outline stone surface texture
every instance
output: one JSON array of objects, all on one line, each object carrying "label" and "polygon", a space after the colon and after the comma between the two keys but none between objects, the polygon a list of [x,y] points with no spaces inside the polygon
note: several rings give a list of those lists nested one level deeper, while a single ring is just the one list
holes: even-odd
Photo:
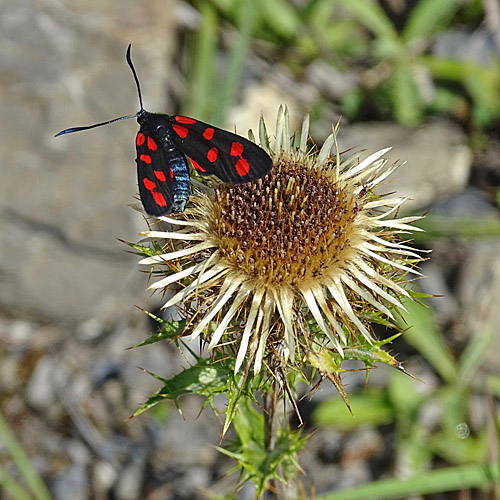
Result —
[{"label": "stone surface texture", "polygon": [[83,133],[54,138],[55,133],[67,127],[90,124],[137,111],[139,106],[134,81],[125,61],[125,51],[128,44],[133,43],[133,57],[142,82],[145,105],[152,109],[164,109],[169,58],[173,49],[173,36],[167,36],[173,25],[174,1],[151,1],[146,5],[128,0],[121,2],[100,2],[5,0],[0,7],[0,130],[3,165],[0,171],[0,232],[6,236],[0,248],[0,307],[14,314],[22,313],[41,318],[80,321],[108,307],[131,307],[134,297],[144,288],[144,279],[140,279],[134,267],[134,259],[115,238],[134,240],[141,225],[141,216],[125,206],[135,201],[136,183],[134,138],[137,124],[131,120]]}]

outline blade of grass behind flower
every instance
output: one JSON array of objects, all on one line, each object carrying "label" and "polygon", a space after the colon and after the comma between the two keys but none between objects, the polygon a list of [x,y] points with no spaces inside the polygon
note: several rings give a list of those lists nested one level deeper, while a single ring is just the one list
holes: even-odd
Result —
[{"label": "blade of grass behind flower", "polygon": [[484,488],[500,480],[500,468],[498,462],[493,464],[461,466],[432,471],[409,479],[402,479],[398,478],[376,481],[351,489],[318,496],[316,500],[384,500],[406,498],[417,495],[463,490],[470,488]]},{"label": "blade of grass behind flower", "polygon": [[492,330],[490,331],[471,332],[471,337],[460,358],[458,367],[456,384],[460,387],[465,385],[469,385],[484,359],[486,353],[490,346],[495,334]]},{"label": "blade of grass behind flower", "polygon": [[417,124],[421,121],[421,105],[420,98],[414,78],[414,69],[406,60],[400,59],[395,66],[394,71],[388,83],[389,94],[394,107],[394,113],[399,123],[406,126],[413,126]]},{"label": "blade of grass behind flower", "polygon": [[214,72],[216,67],[217,49],[217,32],[219,27],[217,14],[215,8],[208,3],[201,3],[199,11],[201,18],[201,24],[191,51],[193,64],[188,85],[189,90],[186,94],[186,101],[183,107],[183,112],[188,115],[193,115],[202,120],[210,121],[210,110],[216,103],[211,102],[210,97],[214,95]]},{"label": "blade of grass behind flower", "polygon": [[259,8],[261,11],[261,17],[275,34],[280,37],[289,38],[296,36],[302,23],[301,17],[296,8],[293,4],[284,0],[259,0]]},{"label": "blade of grass behind flower", "polygon": [[[0,441],[7,452],[17,467],[33,496],[37,500],[51,500],[51,495],[40,477],[36,471],[32,466],[27,455],[19,442],[9,428],[1,412],[0,413]],[[22,496],[20,492],[22,488],[5,472],[0,470],[0,484],[7,488],[11,488],[11,491],[19,495],[12,497],[16,499],[32,498],[28,495]]]},{"label": "blade of grass behind flower", "polygon": [[387,424],[393,421],[395,417],[395,411],[382,390],[373,388],[369,388],[364,391],[358,393],[348,394],[349,401],[353,414],[350,413],[341,399],[337,397],[320,402],[314,411],[314,419],[315,425],[322,426],[331,426],[337,430],[349,431],[365,425],[370,425],[374,426]]},{"label": "blade of grass behind flower", "polygon": [[462,463],[474,461],[481,457],[483,448],[479,443],[475,443],[470,451],[472,438],[466,440],[456,440],[456,432],[459,425],[468,421],[468,409],[470,388],[477,379],[475,375],[484,359],[485,354],[490,347],[493,336],[493,332],[472,332],[470,339],[457,364],[457,375],[452,385],[444,389],[441,398],[443,409],[442,419],[443,431],[447,434],[440,438],[437,444],[441,447],[447,438],[451,443],[444,445],[450,461],[454,460]]},{"label": "blade of grass behind flower", "polygon": [[421,416],[422,408],[429,399],[429,394],[419,390],[423,388],[421,384],[407,377],[403,377],[395,372],[391,372],[388,387],[389,399],[392,405],[395,416],[395,424],[396,434],[394,455],[398,463],[404,463],[413,474],[421,473],[431,469],[433,456],[428,444],[428,429],[421,422]]},{"label": "blade of grass behind flower", "polygon": [[10,475],[4,470],[0,467],[0,486],[2,486],[5,492],[7,492],[9,496],[12,500],[33,500],[33,497],[29,496],[21,485]]},{"label": "blade of grass behind flower", "polygon": [[412,10],[409,18],[403,31],[403,38],[408,41],[420,38],[424,39],[442,30],[446,29],[454,14],[461,6],[464,2],[460,0],[420,0]]},{"label": "blade of grass behind flower", "polygon": [[402,328],[406,330],[403,337],[407,342],[419,351],[434,368],[439,375],[446,381],[452,384],[455,380],[457,372],[455,362],[445,344],[441,333],[438,328],[433,315],[431,309],[412,301],[406,301],[404,304],[408,311],[404,315],[404,320],[397,313],[396,316],[398,325]]},{"label": "blade of grass behind flower", "polygon": [[473,99],[474,105],[472,111],[475,119],[477,113],[484,114],[483,118],[487,123],[491,120],[499,118],[500,113],[498,102],[500,90],[499,82],[500,78],[500,63],[496,60],[492,60],[490,64],[484,66],[474,61],[469,61],[438,57],[430,55],[422,55],[418,57],[418,61],[430,70],[433,76],[438,79],[445,80],[449,80],[464,85],[467,91]]},{"label": "blade of grass behind flower", "polygon": [[211,122],[217,125],[223,125],[228,108],[233,102],[235,95],[240,83],[243,71],[243,67],[251,40],[251,36],[254,31],[255,24],[257,17],[257,7],[254,0],[242,0],[239,5],[239,16],[237,22],[237,38],[232,47],[229,57],[229,62],[227,70],[221,79],[221,83],[216,105],[213,111]]},{"label": "blade of grass behind flower", "polygon": [[436,238],[451,237],[456,237],[468,239],[477,238],[483,238],[500,236],[500,221],[496,219],[467,218],[447,216],[439,216],[430,214],[418,222],[418,226],[424,230],[422,233],[412,233],[412,240],[417,243],[430,241]]},{"label": "blade of grass behind flower", "polygon": [[489,390],[492,394],[492,395],[498,398],[500,398],[500,375],[498,374],[489,374],[487,377],[487,384],[488,392]]},{"label": "blade of grass behind flower", "polygon": [[390,41],[395,44],[399,45],[398,39],[398,35],[392,23],[382,8],[378,3],[367,0],[358,0],[355,2],[344,2],[343,7],[351,11],[357,20],[368,29],[372,31],[376,36],[384,40],[386,43]]}]

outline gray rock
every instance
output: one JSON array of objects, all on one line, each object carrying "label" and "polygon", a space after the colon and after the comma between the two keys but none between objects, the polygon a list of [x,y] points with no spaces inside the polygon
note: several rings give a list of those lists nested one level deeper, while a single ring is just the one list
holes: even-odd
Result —
[{"label": "gray rock", "polygon": [[500,360],[498,354],[500,350],[500,317],[499,313],[500,295],[500,242],[497,238],[486,241],[476,242],[470,248],[460,276],[458,288],[458,297],[461,304],[461,318],[459,323],[462,327],[464,336],[469,337],[483,336],[485,341],[489,343],[482,359],[481,367],[497,374],[500,369]]},{"label": "gray rock", "polygon": [[46,410],[54,404],[58,397],[58,393],[60,384],[64,383],[64,377],[54,364],[54,358],[48,354],[39,360],[32,374],[27,387],[26,394],[27,399],[30,405],[40,410]]},{"label": "gray rock", "polygon": [[6,160],[0,172],[0,232],[9,235],[0,248],[0,305],[15,314],[30,314],[35,317],[80,321],[99,311],[106,297],[119,297],[121,305],[132,306],[147,280],[138,278],[134,258],[124,252],[125,248],[115,238],[135,240],[138,229],[143,227],[141,216],[125,206],[133,202],[137,191],[134,141],[137,125],[131,120],[95,131],[55,139],[53,134],[66,127],[87,124],[138,111],[138,101],[134,81],[125,61],[127,43],[134,42],[134,60],[142,82],[145,106],[163,108],[171,37],[165,36],[175,19],[171,14],[174,1],[152,0],[146,9],[131,0],[114,3],[37,2],[33,0],[5,0],[0,7],[0,112],[1,156]]},{"label": "gray rock", "polygon": [[475,217],[493,219],[498,218],[498,209],[490,203],[486,195],[485,191],[472,186],[467,188],[462,192],[449,198],[439,201],[433,205],[432,215],[446,215],[458,217]]},{"label": "gray rock", "polygon": [[94,466],[91,480],[95,489],[96,500],[105,500],[109,498],[109,493],[117,477],[117,471],[108,461],[98,461]]},{"label": "gray rock", "polygon": [[91,498],[91,492],[89,486],[87,470],[85,465],[73,463],[62,473],[54,479],[51,490],[55,500],[87,500]]},{"label": "gray rock", "polygon": [[422,273],[426,278],[419,281],[419,289],[423,292],[433,296],[426,299],[436,313],[440,325],[444,325],[449,321],[455,318],[459,311],[459,305],[454,294],[453,294],[448,285],[443,267],[431,260],[423,263],[420,267]]},{"label": "gray rock", "polygon": [[453,123],[443,120],[436,120],[414,129],[406,128],[394,123],[375,122],[350,125],[340,130],[338,139],[341,151],[350,148],[368,150],[360,155],[360,159],[387,146],[394,148],[385,155],[392,161],[406,162],[390,176],[382,186],[378,188],[378,193],[395,192],[397,196],[406,196],[410,198],[402,207],[404,211],[419,210],[438,200],[463,190],[467,182],[472,162],[472,155],[466,144],[466,138],[462,131]]},{"label": "gray rock", "polygon": [[321,430],[319,442],[317,445],[319,448],[319,453],[323,462],[328,463],[336,463],[339,455],[341,451],[341,444],[342,434],[334,429],[325,426],[325,428]]},{"label": "gray rock", "polygon": [[130,455],[130,462],[124,467],[123,467],[119,476],[114,490],[117,500],[135,500],[141,497],[141,494],[143,486],[146,456],[146,449],[136,447]]},{"label": "gray rock", "polygon": [[471,60],[486,66],[491,64],[492,60],[498,59],[499,51],[495,36],[494,30],[486,26],[482,26],[472,32],[465,29],[461,30],[457,29],[440,34],[437,38],[432,49],[433,54],[442,59],[450,58],[458,60]]},{"label": "gray rock", "polygon": [[[174,465],[178,467],[187,466],[208,466],[213,463],[219,453],[213,447],[218,444],[222,427],[208,406],[202,414],[204,418],[197,418],[202,402],[200,398],[193,396],[181,398],[181,406],[184,418],[173,408],[167,425],[155,430],[155,442],[158,447],[152,461],[156,467],[161,468]],[[216,407],[220,407],[216,402]]]},{"label": "gray rock", "polygon": [[317,59],[310,64],[305,74],[309,83],[316,87],[324,94],[334,101],[341,99],[349,92],[359,84],[359,78],[354,72],[346,70],[344,67],[342,71],[329,64],[322,59]]},{"label": "gray rock", "polygon": [[186,497],[187,498],[195,498],[199,494],[201,490],[206,488],[210,485],[212,472],[207,467],[194,466],[187,469],[181,481],[179,481],[178,494]]},{"label": "gray rock", "polygon": [[12,345],[21,347],[27,343],[32,337],[35,331],[35,326],[32,322],[20,319],[9,322],[2,322],[2,330],[6,329],[5,330],[5,334],[0,336],[2,339],[7,340]]},{"label": "gray rock", "polygon": [[[75,321],[86,318],[91,312],[97,314],[108,295],[119,294],[124,304],[132,306],[133,298],[132,274],[138,275],[134,261],[130,259],[124,260],[118,251],[115,259],[112,252],[100,252],[52,235],[51,230],[37,229],[30,224],[26,226],[14,218],[2,219],[0,213],[0,230],[11,236],[4,246],[0,260],[0,273],[3,278],[3,285],[0,289],[0,303],[14,314],[28,313],[44,318],[56,318]],[[145,285],[145,281],[137,279],[135,285]],[[114,239],[110,233],[108,240]]]}]

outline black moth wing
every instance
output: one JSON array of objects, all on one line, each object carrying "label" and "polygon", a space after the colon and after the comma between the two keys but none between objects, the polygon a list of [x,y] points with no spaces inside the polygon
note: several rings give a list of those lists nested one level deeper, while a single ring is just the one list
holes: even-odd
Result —
[{"label": "black moth wing", "polygon": [[269,155],[260,147],[246,138],[188,117],[177,115],[168,117],[173,129],[172,141],[176,147],[189,157],[195,169],[202,175],[215,175],[224,182],[233,183],[242,183],[256,180],[264,176],[272,169],[273,163]]},{"label": "black moth wing", "polygon": [[169,214],[172,211],[173,201],[174,177],[167,160],[166,155],[161,146],[150,136],[142,126],[136,137],[138,185],[141,201],[146,212],[150,215],[156,217]]}]

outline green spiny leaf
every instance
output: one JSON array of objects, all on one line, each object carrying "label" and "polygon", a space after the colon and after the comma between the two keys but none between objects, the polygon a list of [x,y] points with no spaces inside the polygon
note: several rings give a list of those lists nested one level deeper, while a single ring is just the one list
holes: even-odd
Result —
[{"label": "green spiny leaf", "polygon": [[[257,497],[263,493],[272,479],[284,482],[292,477],[297,470],[298,466],[295,456],[304,444],[306,438],[301,436],[300,432],[287,429],[279,429],[276,442],[273,450],[266,449],[264,431],[264,416],[253,407],[250,399],[247,398],[239,404],[239,410],[234,420],[234,427],[238,438],[225,448],[217,448],[223,453],[239,462],[231,471],[240,471],[240,485],[251,479],[257,486]],[[280,474],[277,473],[280,466]]]},{"label": "green spiny leaf", "polygon": [[159,403],[168,399],[172,400],[180,412],[178,401],[181,397],[188,394],[196,394],[212,399],[215,395],[227,392],[231,373],[231,367],[220,362],[218,363],[210,359],[206,359],[198,358],[196,365],[187,368],[182,371],[168,380],[160,377],[149,372],[148,373],[164,383],[164,386],[146,401],[133,415],[133,418]]},{"label": "green spiny leaf", "polygon": [[119,239],[119,241],[123,243],[137,251],[136,254],[139,255],[149,257],[157,255],[162,252],[162,249],[156,244],[153,249],[149,246],[128,242],[124,240]]},{"label": "green spiny leaf", "polygon": [[[245,380],[235,379],[231,385],[229,390],[226,395],[228,399],[227,405],[227,409],[222,434],[224,436],[235,417],[238,413],[242,398],[247,398],[256,402],[254,395],[261,382],[261,377],[256,378],[241,376]],[[232,363],[232,367],[234,370],[234,363]]]},{"label": "green spiny leaf", "polygon": [[178,321],[170,321],[170,322],[156,316],[150,312],[144,311],[148,316],[157,321],[164,326],[155,333],[143,341],[129,348],[130,349],[152,344],[164,340],[174,340],[181,336],[186,326],[186,321],[185,319]]}]

